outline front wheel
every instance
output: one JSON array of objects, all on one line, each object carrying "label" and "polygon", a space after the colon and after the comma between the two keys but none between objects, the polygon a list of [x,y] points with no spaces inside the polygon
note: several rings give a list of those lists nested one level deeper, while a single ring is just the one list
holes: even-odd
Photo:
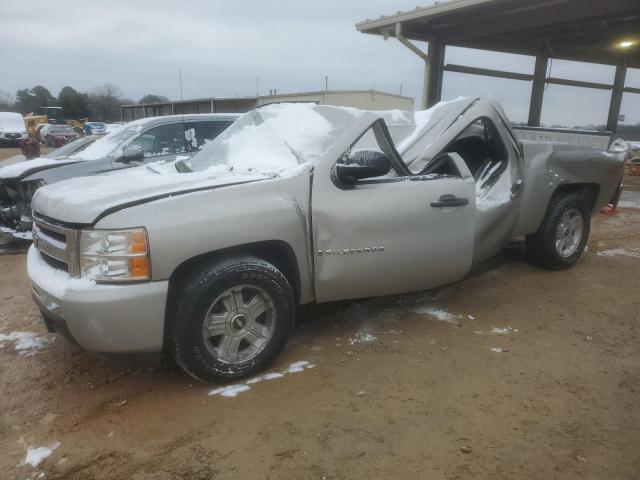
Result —
[{"label": "front wheel", "polygon": [[536,233],[526,237],[526,243],[527,253],[534,262],[553,270],[557,270],[567,268],[575,263],[581,256],[586,246],[590,230],[590,210],[584,198],[577,194],[566,194],[553,198],[543,221]]},{"label": "front wheel", "polygon": [[174,359],[185,371],[198,380],[208,383],[245,377],[254,374],[267,367],[285,346],[294,322],[295,299],[290,284],[284,275],[270,263],[255,257],[239,256],[197,267],[183,276],[183,281],[178,286],[178,297],[170,324],[169,346]]}]

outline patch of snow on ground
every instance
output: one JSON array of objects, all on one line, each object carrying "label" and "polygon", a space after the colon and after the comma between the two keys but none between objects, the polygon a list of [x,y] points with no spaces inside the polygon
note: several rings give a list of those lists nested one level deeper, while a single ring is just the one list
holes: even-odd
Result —
[{"label": "patch of snow on ground", "polygon": [[623,208],[627,208],[640,209],[640,192],[630,191],[623,191],[619,202],[617,207]]},{"label": "patch of snow on ground", "polygon": [[240,384],[236,385],[232,385],[218,388],[211,391],[209,395],[217,395],[225,397],[236,397],[240,393],[250,390],[251,387],[245,384]]},{"label": "patch of snow on ground", "polygon": [[60,442],[55,442],[49,447],[28,448],[25,458],[22,465],[29,465],[32,467],[38,466],[41,462],[52,454],[54,450],[60,446]]},{"label": "patch of snow on ground", "polygon": [[369,333],[359,332],[349,337],[348,341],[350,345],[359,344],[367,344],[375,342],[378,340],[377,337]]},{"label": "patch of snow on ground", "polygon": [[440,308],[430,307],[421,307],[413,310],[414,313],[425,314],[436,318],[437,320],[451,323],[458,324],[459,317],[461,316],[452,314]]},{"label": "patch of snow on ground", "polygon": [[494,334],[502,335],[503,334],[508,334],[512,332],[518,333],[518,329],[514,329],[510,326],[506,326],[508,327],[492,327],[492,328],[489,333]]},{"label": "patch of snow on ground", "polygon": [[74,291],[81,291],[90,289],[95,286],[95,281],[87,278],[72,278],[66,271],[54,269],[43,261],[35,247],[32,244],[28,251],[27,258],[27,270],[29,278],[37,285],[45,291],[58,299],[63,299],[67,290]]},{"label": "patch of snow on ground", "polygon": [[214,389],[209,392],[209,396],[216,395],[226,397],[235,397],[240,393],[250,390],[252,385],[266,381],[281,378],[288,374],[301,372],[305,370],[314,368],[316,365],[308,361],[298,361],[291,364],[283,372],[273,372],[252,378],[243,383],[225,386]]},{"label": "patch of snow on ground", "polygon": [[44,346],[48,339],[41,337],[32,332],[25,332],[15,331],[7,334],[0,333],[0,346],[4,347],[4,343],[15,343],[14,349],[19,352],[20,355],[27,356],[35,355],[37,351],[44,347]]},{"label": "patch of snow on ground", "polygon": [[316,365],[311,363],[307,361],[299,361],[291,364],[289,366],[283,373],[295,373],[300,372],[306,369],[310,369],[315,367]]},{"label": "patch of snow on ground", "polygon": [[628,250],[623,248],[608,249],[610,250],[598,251],[597,254],[599,256],[606,256],[610,257],[619,256],[623,256],[635,258],[640,258],[640,249],[632,249]]}]

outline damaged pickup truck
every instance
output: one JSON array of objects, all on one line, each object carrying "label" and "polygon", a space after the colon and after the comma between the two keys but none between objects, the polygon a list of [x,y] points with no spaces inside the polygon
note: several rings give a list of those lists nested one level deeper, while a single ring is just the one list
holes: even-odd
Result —
[{"label": "damaged pickup truck", "polygon": [[496,254],[511,238],[524,236],[532,260],[553,270],[568,267],[578,260],[588,240],[591,215],[608,202],[621,180],[623,165],[616,157],[587,147],[516,141],[500,105],[491,100],[464,98],[419,112],[378,112],[305,104],[272,105],[249,112],[192,158],[168,163],[159,162],[121,172],[69,180],[38,189],[33,199],[34,243],[27,256],[33,296],[50,330],[60,332],[85,349],[103,354],[156,355],[166,350],[187,373],[202,381],[211,382],[249,376],[266,367],[284,347],[293,325],[297,305],[411,292],[455,282],[465,276],[472,265]]}]

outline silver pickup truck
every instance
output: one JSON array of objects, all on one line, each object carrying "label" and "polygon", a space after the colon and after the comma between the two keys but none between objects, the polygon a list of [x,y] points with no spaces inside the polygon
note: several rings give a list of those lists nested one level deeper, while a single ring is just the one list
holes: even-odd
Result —
[{"label": "silver pickup truck", "polygon": [[464,98],[420,112],[374,112],[306,104],[272,105],[247,113],[191,159],[154,163],[125,171],[64,181],[39,189],[33,198],[34,240],[27,260],[33,295],[50,330],[60,332],[86,349],[103,354],[142,355],[168,351],[184,370],[201,381],[211,382],[249,376],[266,367],[286,344],[298,305],[418,291],[463,279],[472,265],[494,255],[513,237],[524,237],[532,260],[553,270],[568,267],[580,257],[588,239],[591,215],[607,203],[620,183],[624,165],[616,156],[585,147],[551,143],[519,142],[513,135],[501,106],[490,99]]}]

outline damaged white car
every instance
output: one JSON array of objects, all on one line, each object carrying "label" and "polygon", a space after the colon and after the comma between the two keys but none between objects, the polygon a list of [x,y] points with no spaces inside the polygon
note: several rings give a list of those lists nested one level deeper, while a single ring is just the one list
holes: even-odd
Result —
[{"label": "damaged white car", "polygon": [[464,98],[420,112],[373,112],[306,104],[271,105],[246,114],[190,160],[150,165],[104,175],[68,180],[39,189],[33,198],[34,244],[28,253],[28,271],[36,301],[50,330],[61,332],[86,349],[103,354],[156,355],[165,350],[193,377],[208,382],[244,377],[265,368],[287,344],[297,305],[417,291],[463,279],[473,264],[494,255],[513,237],[525,236],[531,259],[553,270],[568,267],[580,257],[588,240],[591,215],[607,203],[620,183],[624,165],[615,156],[581,146],[517,141],[500,106],[492,100]]}]

